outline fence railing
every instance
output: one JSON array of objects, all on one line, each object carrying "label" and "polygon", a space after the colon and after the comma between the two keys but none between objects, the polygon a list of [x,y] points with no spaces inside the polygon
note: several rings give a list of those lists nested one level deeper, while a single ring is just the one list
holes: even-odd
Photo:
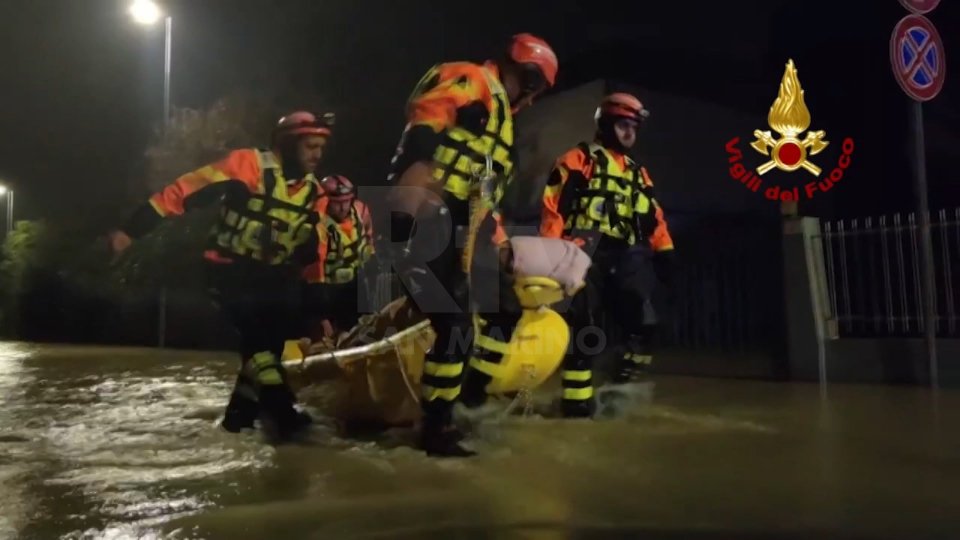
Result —
[{"label": "fence railing", "polygon": [[[661,336],[663,345],[689,352],[741,352],[778,354],[784,340],[784,304],[780,222],[778,217],[718,216],[676,213],[671,213],[671,233],[677,248],[677,268],[670,299],[656,298],[663,331]],[[377,275],[369,281],[371,305],[377,310],[402,294],[402,287],[387,261],[383,261]]]},{"label": "fence railing", "polygon": [[[921,235],[918,214],[910,213],[873,218],[842,220],[822,223],[822,233],[831,312],[841,337],[920,337],[926,329],[922,297]],[[954,269],[960,267],[960,209],[936,211],[931,217],[931,232],[934,254],[935,292],[936,304],[934,326],[939,337],[960,337],[960,321],[957,308],[960,304]]]},{"label": "fence railing", "polygon": [[662,341],[664,345],[692,354],[698,352],[733,352],[778,355],[784,340],[784,304],[781,230],[779,218],[734,217],[693,215],[672,216],[671,232],[677,247],[678,264],[671,289],[672,299],[664,304]]}]

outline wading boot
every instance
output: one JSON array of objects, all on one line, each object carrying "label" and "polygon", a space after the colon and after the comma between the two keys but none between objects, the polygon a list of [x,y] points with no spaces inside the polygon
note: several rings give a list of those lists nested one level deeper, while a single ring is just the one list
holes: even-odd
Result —
[{"label": "wading boot", "polygon": [[295,408],[292,393],[285,385],[263,385],[260,390],[261,420],[264,432],[273,443],[280,444],[300,439],[309,429],[313,422],[309,414]]},{"label": "wading boot", "polygon": [[465,438],[463,434],[451,424],[443,424],[432,422],[424,422],[421,433],[421,448],[431,457],[474,457],[477,453],[465,448],[459,443]]},{"label": "wading boot", "polygon": [[561,410],[563,418],[593,418],[596,408],[596,404],[594,399],[582,400],[565,400],[567,399],[561,401]]},{"label": "wading boot", "polygon": [[648,378],[649,374],[649,369],[652,362],[652,356],[627,353],[624,357],[619,360],[616,370],[613,375],[612,380],[613,384],[624,384],[634,382],[641,382]]}]

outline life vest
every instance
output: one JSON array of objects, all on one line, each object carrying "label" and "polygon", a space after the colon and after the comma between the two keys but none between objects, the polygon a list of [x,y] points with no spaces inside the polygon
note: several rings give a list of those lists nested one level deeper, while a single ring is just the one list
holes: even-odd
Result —
[{"label": "life vest", "polygon": [[226,194],[219,219],[213,230],[213,249],[226,258],[245,258],[272,265],[281,265],[288,262],[295,249],[309,240],[317,221],[317,215],[314,209],[320,186],[312,175],[308,176],[303,187],[294,193],[289,193],[281,168],[270,151],[258,150],[261,179],[254,193],[245,188],[232,190]]},{"label": "life vest", "polygon": [[319,230],[321,244],[325,246],[323,282],[337,284],[348,283],[355,280],[359,269],[365,261],[369,258],[372,248],[363,228],[363,222],[355,205],[351,205],[350,216],[351,226],[345,227],[329,218],[325,219]]},{"label": "life vest", "polygon": [[465,201],[470,198],[472,187],[478,176],[482,176],[487,166],[487,155],[492,158],[492,168],[499,182],[490,191],[494,204],[498,203],[506,185],[512,178],[515,160],[514,149],[514,129],[511,109],[505,88],[488,67],[481,67],[492,97],[488,107],[488,117],[482,133],[478,134],[460,126],[450,127],[434,153],[434,178],[443,183],[444,190],[458,200]]},{"label": "life vest", "polygon": [[614,238],[621,239],[632,245],[637,242],[637,232],[633,224],[636,215],[642,215],[655,212],[651,185],[647,182],[641,167],[629,157],[625,157],[626,168],[622,168],[602,145],[581,143],[578,147],[593,162],[591,174],[585,189],[581,189],[574,198],[571,210],[565,222],[564,231],[569,234],[577,230],[597,231]]}]

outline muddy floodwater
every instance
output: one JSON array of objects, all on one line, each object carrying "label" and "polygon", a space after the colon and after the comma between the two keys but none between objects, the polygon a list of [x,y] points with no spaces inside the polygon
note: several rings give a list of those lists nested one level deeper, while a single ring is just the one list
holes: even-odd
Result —
[{"label": "muddy floodwater", "polygon": [[[960,538],[960,395],[913,387],[829,386],[824,394],[818,385],[666,377],[616,393],[612,417],[594,421],[568,421],[539,417],[492,419],[480,425],[474,446],[482,455],[466,461],[432,460],[405,445],[411,434],[403,429],[363,440],[340,438],[327,420],[301,445],[272,448],[256,434],[230,435],[215,428],[237,364],[233,354],[218,353],[0,344],[0,538],[238,538],[571,539],[604,538],[683,539],[883,539]],[[324,408],[324,388],[313,388],[304,397],[318,417]]]}]

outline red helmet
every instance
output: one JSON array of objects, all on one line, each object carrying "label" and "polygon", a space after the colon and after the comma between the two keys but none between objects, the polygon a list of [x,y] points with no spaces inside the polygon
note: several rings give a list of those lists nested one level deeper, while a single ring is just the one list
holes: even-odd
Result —
[{"label": "red helmet", "polygon": [[273,137],[274,143],[283,137],[292,136],[311,135],[330,136],[335,117],[332,113],[327,113],[320,116],[314,114],[306,111],[297,111],[281,118],[274,129]]},{"label": "red helmet", "polygon": [[643,105],[639,99],[632,95],[627,93],[614,93],[605,97],[602,101],[595,114],[595,120],[599,120],[602,117],[610,117],[631,119],[640,122],[649,116],[649,112]]},{"label": "red helmet", "polygon": [[513,36],[508,53],[510,58],[515,62],[522,65],[532,65],[541,74],[548,87],[552,87],[555,83],[558,70],[558,60],[554,51],[544,40],[529,33],[522,33]]},{"label": "red helmet", "polygon": [[355,197],[355,186],[349,179],[342,175],[331,175],[322,179],[320,183],[324,195],[328,197],[331,201],[340,202],[352,201]]}]

